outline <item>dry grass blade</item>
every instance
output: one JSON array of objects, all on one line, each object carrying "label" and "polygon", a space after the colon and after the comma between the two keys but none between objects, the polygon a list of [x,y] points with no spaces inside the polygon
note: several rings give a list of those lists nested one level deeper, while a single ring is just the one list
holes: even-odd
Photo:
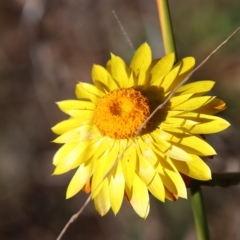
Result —
[{"label": "dry grass blade", "polygon": [[[161,109],[167,104],[171,97],[173,97],[176,92],[183,84],[187,82],[194,72],[195,72],[199,69],[208,61],[211,56],[215,53],[226,43],[240,30],[239,26],[233,33],[216,48],[187,76],[180,84],[175,87],[175,88],[169,95],[163,103],[158,106],[139,128],[136,132],[136,133],[133,139],[136,138],[147,123],[154,115],[157,111]],[[97,186],[96,188],[91,191],[91,193],[83,205],[77,213],[73,215],[64,227],[56,240],[60,240],[70,225],[72,223],[77,219],[86,207],[90,201],[93,193],[95,192],[108,175],[118,163],[122,158],[127,149],[131,146],[130,142],[126,147],[124,151],[120,154],[114,163],[108,171],[107,171],[102,180]]]},{"label": "dry grass blade", "polygon": [[135,49],[132,42],[127,33],[121,22],[119,18],[114,10],[112,10],[112,13],[119,26],[119,27],[123,34],[127,42],[133,51],[135,51]]}]

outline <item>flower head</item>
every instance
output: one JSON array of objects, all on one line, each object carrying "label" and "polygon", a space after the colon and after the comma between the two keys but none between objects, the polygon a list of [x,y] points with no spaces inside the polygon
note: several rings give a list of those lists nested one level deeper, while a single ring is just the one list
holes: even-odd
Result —
[{"label": "flower head", "polygon": [[167,97],[171,92],[190,72],[194,68],[195,60],[191,57],[186,57],[174,65],[174,55],[170,54],[157,61],[152,61],[151,52],[149,45],[145,43],[137,49],[129,66],[119,57],[112,54],[105,68],[95,64],[92,69],[92,77],[94,85],[81,82],[77,84],[76,89],[77,100],[68,100],[57,103],[60,109],[71,117],[61,122],[51,129],[60,136],[53,142],[63,144],[54,157],[53,162],[56,167],[54,174],[62,174],[76,168],[75,173],[67,189],[67,198],[72,197],[80,191],[91,192],[96,209],[101,215],[105,215],[111,207],[115,215],[119,210],[125,196],[139,216],[146,218],[149,211],[149,192],[159,200],[165,201],[165,198],[175,200],[180,197],[187,198],[186,186],[183,179],[185,175],[191,178],[202,180],[211,180],[211,170],[200,157],[215,155],[215,151],[205,140],[201,135],[219,132],[227,128],[229,123],[214,114],[225,109],[225,102],[213,96],[202,96],[213,88],[214,82],[209,80],[195,82],[181,86],[167,104],[152,117],[137,135],[136,134],[140,127],[149,116]]}]

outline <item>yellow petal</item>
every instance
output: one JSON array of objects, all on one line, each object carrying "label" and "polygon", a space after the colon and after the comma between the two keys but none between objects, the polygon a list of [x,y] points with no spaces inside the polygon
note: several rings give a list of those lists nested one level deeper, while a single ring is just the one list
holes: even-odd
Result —
[{"label": "yellow petal", "polygon": [[119,141],[112,141],[112,147],[110,146],[107,148],[105,148],[105,151],[102,156],[97,159],[95,163],[94,170],[94,172],[92,180],[92,198],[94,198],[98,193],[101,189],[103,179],[107,177],[111,172],[112,171],[111,169],[115,163],[116,163],[119,151],[119,147],[117,143]]},{"label": "yellow petal", "polygon": [[[206,105],[214,99],[216,97],[210,96],[204,96],[202,97],[195,97],[191,99],[190,99],[183,103],[179,105],[175,106],[170,109],[174,110],[179,110],[192,111],[197,109],[205,105]],[[184,94],[183,96],[185,96]]]},{"label": "yellow petal", "polygon": [[64,113],[69,114],[70,111],[75,110],[86,110],[86,109],[90,110],[94,110],[96,108],[95,104],[89,101],[77,100],[67,100],[58,102],[57,103],[58,106]]},{"label": "yellow petal", "polygon": [[[130,190],[131,189],[135,172],[136,170],[136,164],[137,160],[136,149],[134,146],[130,146],[126,151],[124,149],[126,148],[121,148],[120,152],[123,153],[121,152],[125,151],[123,157],[121,161],[123,171],[126,183],[126,184]],[[122,139],[121,142],[125,140],[123,139]],[[127,146],[127,145],[128,144],[124,145]],[[126,142],[127,144],[127,139]]]},{"label": "yellow petal", "polygon": [[169,87],[172,85],[179,73],[181,66],[181,64],[179,64],[175,66],[174,67],[165,77],[162,83],[161,84],[161,88],[163,88],[165,93],[168,92]]},{"label": "yellow petal", "polygon": [[78,99],[85,101],[90,101],[91,103],[91,100],[88,93],[86,91],[82,86],[81,83],[78,83],[75,88],[75,95],[76,95]]},{"label": "yellow petal", "polygon": [[93,177],[92,178],[91,190],[92,192],[92,199],[93,199],[98,195],[102,188],[104,179],[106,179],[107,175],[106,175],[108,170],[104,169],[106,168],[104,167],[107,160],[106,153],[110,152],[108,151],[107,151],[103,153],[103,155],[98,158],[97,161],[95,161]]},{"label": "yellow petal", "polygon": [[178,196],[175,194],[174,194],[171,192],[166,188],[165,189],[166,198],[171,201],[175,201],[178,200]]},{"label": "yellow petal", "polygon": [[[172,144],[162,139],[161,140],[161,135],[158,136],[154,133],[151,134],[156,142],[149,143],[149,146],[151,146],[151,148],[161,156],[164,154],[164,155],[168,156],[177,160],[184,161],[190,161],[192,160],[190,155],[185,150],[180,147],[176,146],[176,144]],[[168,136],[170,136],[170,134],[164,133]],[[156,133],[161,131],[155,131]]]},{"label": "yellow petal", "polygon": [[152,57],[151,50],[148,44],[146,42],[139,47],[135,53],[131,62],[130,67],[134,72],[137,75],[142,68],[145,72],[148,69],[151,63]]},{"label": "yellow petal", "polygon": [[133,73],[132,71],[129,75],[129,81],[128,79],[129,83],[129,87],[136,87],[137,86],[137,82],[134,77],[133,74]]},{"label": "yellow petal", "polygon": [[196,122],[191,120],[180,118],[168,117],[164,122],[160,124],[161,127],[168,126],[178,128],[184,128],[188,130],[192,129],[195,125],[199,123],[200,122]]},{"label": "yellow petal", "polygon": [[151,184],[150,183],[153,179],[156,173],[156,171],[150,163],[143,158],[142,154],[138,151],[139,165],[137,169],[137,172],[142,181],[147,185]]},{"label": "yellow petal", "polygon": [[159,165],[159,173],[162,181],[165,187],[172,193],[176,195],[177,195],[177,191],[178,192],[176,187],[173,181],[166,172],[163,167]]},{"label": "yellow petal", "polygon": [[128,84],[130,83],[126,70],[126,65],[124,61],[119,57],[118,57],[113,54],[111,54],[111,71],[113,79],[115,79],[121,88],[125,88],[132,87]]},{"label": "yellow petal", "polygon": [[[162,180],[164,184],[172,193],[177,195],[183,198],[187,198],[187,193],[185,184],[181,176],[176,168],[172,162],[169,158],[164,158],[166,159],[160,159],[161,161],[161,165],[163,169],[160,173]],[[163,174],[161,173],[163,170]]]},{"label": "yellow petal", "polygon": [[175,110],[174,108],[178,106],[187,102],[192,95],[193,94],[187,94],[185,95],[175,96],[171,98],[169,102],[170,102],[171,106],[171,110]]},{"label": "yellow petal", "polygon": [[186,162],[174,161],[173,159],[173,162],[177,169],[182,173],[192,178],[200,180],[207,180],[211,179],[211,171],[209,167],[207,165],[201,158],[196,155],[191,155],[193,160],[187,163]]},{"label": "yellow petal", "polygon": [[58,150],[54,156],[53,160],[53,164],[56,166],[61,162],[63,158],[77,146],[77,143],[67,143],[65,144]]},{"label": "yellow petal", "polygon": [[[177,137],[173,136],[170,141],[180,148],[181,148],[182,145],[182,148],[186,150],[187,149],[189,153],[193,153],[193,155],[195,151],[196,155],[204,156],[208,156],[215,155],[216,153],[214,149],[205,141],[200,138],[201,137],[193,136],[185,136],[183,137],[179,136]],[[194,151],[190,151],[191,148]],[[183,147],[185,146],[189,148],[187,148]],[[176,159],[175,157],[174,159]]]},{"label": "yellow petal", "polygon": [[70,116],[74,118],[76,118],[81,122],[83,122],[88,120],[90,120],[88,121],[93,120],[94,112],[95,111],[89,110],[70,110],[69,113]]},{"label": "yellow petal", "polygon": [[171,85],[168,89],[168,91],[172,91],[178,84],[182,82],[185,78],[192,70],[195,64],[195,59],[192,57],[188,57],[184,58],[175,65],[181,64],[181,68],[178,75],[175,79]]},{"label": "yellow petal", "polygon": [[88,162],[90,158],[92,163],[101,153],[100,151],[99,153],[99,146],[101,143],[102,142],[101,139],[95,139],[96,142],[92,141],[89,142],[89,146],[84,150],[80,156],[75,162],[72,167],[72,169],[74,169],[79,166],[84,162]]},{"label": "yellow petal", "polygon": [[178,89],[176,94],[178,94],[178,93],[182,95],[183,94],[194,94],[194,96],[200,96],[210,91],[213,87],[215,83],[214,81],[208,80],[203,80],[205,81],[200,81],[187,84],[182,86]]},{"label": "yellow petal", "polygon": [[[162,133],[163,131],[156,130],[154,131],[149,135],[153,138],[153,140],[155,141],[147,143],[151,146],[151,148],[155,151],[154,147],[156,146],[156,147],[160,152],[165,154],[170,148],[171,146],[171,144],[166,141],[165,140],[162,135]],[[164,134],[166,134],[165,131]]]},{"label": "yellow petal", "polygon": [[63,134],[64,133],[79,127],[81,126],[81,121],[80,123],[79,119],[67,119],[69,120],[65,120],[57,124],[53,127],[51,129],[53,132],[59,135]]},{"label": "yellow petal", "polygon": [[101,136],[98,129],[97,128],[92,126],[93,125],[83,125],[78,128],[71,130],[63,134],[54,140],[53,142],[58,143],[75,143],[83,141],[87,141],[93,139],[99,138]]},{"label": "yellow petal", "polygon": [[104,216],[109,210],[111,206],[110,202],[109,191],[108,181],[106,178],[103,182],[103,185],[100,191],[97,196],[94,197],[94,204],[97,211],[101,216]]},{"label": "yellow petal", "polygon": [[187,191],[186,186],[182,178],[178,172],[176,172],[166,169],[164,169],[166,173],[172,181],[174,184],[176,188],[177,192],[176,196],[177,194],[178,196],[183,198],[187,198]]},{"label": "yellow petal", "polygon": [[151,50],[148,44],[146,42],[139,47],[135,53],[131,62],[130,67],[134,72],[138,79],[138,86],[144,86],[146,81],[146,73],[148,69],[151,64],[152,57]]},{"label": "yellow petal", "polygon": [[183,128],[184,129],[180,128],[177,128],[167,124],[161,124],[161,129],[167,132],[169,132],[173,134],[174,133],[179,133],[181,134],[190,135],[189,131],[187,129]]},{"label": "yellow petal", "polygon": [[171,117],[179,117],[177,116],[181,117],[181,114],[187,113],[184,111],[177,111],[169,110],[167,113],[167,114],[166,118]]},{"label": "yellow petal", "polygon": [[224,103],[221,99],[215,98],[213,99],[209,102],[203,106],[200,107],[193,112],[202,113],[209,114],[211,115],[219,112],[224,110],[225,108],[226,110],[226,106],[225,101]]},{"label": "yellow petal", "polygon": [[119,86],[114,80],[107,70],[101,66],[99,65],[95,65],[94,63],[92,70],[92,77],[93,81],[96,86],[99,86],[100,89],[106,89],[109,91],[111,91],[115,89],[119,88]]},{"label": "yellow petal", "polygon": [[136,173],[133,180],[132,193],[132,197],[130,200],[130,202],[133,208],[140,217],[145,218],[146,218],[149,212],[150,205],[149,202],[149,197],[148,190],[146,186],[142,180],[141,180],[137,174]]},{"label": "yellow petal", "polygon": [[[84,153],[86,154],[83,157],[85,161],[88,161],[89,157],[90,158],[92,159],[90,161],[95,164],[95,162],[99,162],[98,161],[103,155],[106,150],[106,149],[111,148],[111,144],[112,145],[108,140],[109,139],[102,137],[104,138],[101,138],[89,146]],[[81,158],[76,161],[76,165],[78,163],[80,165]]]},{"label": "yellow petal", "polygon": [[187,57],[183,58],[180,62],[182,63],[182,65],[179,75],[182,77],[180,78],[185,78],[193,68],[195,64],[195,59],[192,57]]},{"label": "yellow petal", "polygon": [[77,170],[70,182],[67,189],[66,196],[67,199],[70,198],[78,193],[83,187],[90,178],[92,174],[93,170],[92,164],[85,166],[83,163]]},{"label": "yellow petal", "polygon": [[[231,125],[225,120],[219,117],[215,116],[197,113],[192,112],[186,113],[182,113],[177,116],[183,118],[187,119],[191,119],[198,122],[199,123],[193,124],[191,128],[187,128],[189,129],[191,133],[196,134],[207,134],[219,132],[224,130]],[[186,120],[184,121],[188,121],[190,120]]]},{"label": "yellow petal", "polygon": [[89,99],[96,105],[99,99],[100,98],[104,96],[105,94],[96,87],[94,85],[87,83],[86,83],[81,82],[76,85],[76,94],[79,99],[85,98]]},{"label": "yellow petal", "polygon": [[108,170],[109,172],[108,176],[109,175],[111,174],[111,173],[116,171],[118,165],[121,160],[120,154],[119,151],[119,140],[115,140],[111,139],[112,141],[113,146],[107,157],[108,161],[107,160],[105,167],[107,172]]},{"label": "yellow petal", "polygon": [[76,161],[84,151],[89,145],[89,142],[82,142],[78,144],[77,144],[75,148],[74,148],[65,155],[58,164],[55,169],[53,174],[56,175],[62,174],[66,172],[67,172],[72,169],[72,167]]},{"label": "yellow petal", "polygon": [[[180,125],[187,128],[188,129],[190,133],[197,134],[206,134],[219,132],[224,130],[231,125],[225,120],[219,117],[200,113],[193,112],[175,111],[168,111],[168,115],[165,122],[161,123],[161,128],[164,130],[181,133],[181,131],[174,131],[174,127],[180,127]],[[176,118],[181,119],[174,122]],[[171,117],[175,116],[175,118]],[[173,129],[170,128],[173,127]]]},{"label": "yellow petal", "polygon": [[186,161],[187,162],[192,160],[191,157],[188,152],[187,152],[183,149],[182,148],[175,145],[171,145],[171,148],[166,152],[166,156],[170,157],[176,160],[182,161]]},{"label": "yellow petal", "polygon": [[151,81],[151,85],[158,86],[162,83],[163,78],[170,72],[173,66],[174,62],[174,53],[170,53],[158,61],[151,71],[152,77]]},{"label": "yellow petal", "polygon": [[193,127],[190,131],[191,133],[196,134],[205,134],[216,133],[224,130],[230,126],[230,125],[226,120],[219,118],[218,120],[205,123],[198,124]]},{"label": "yellow petal", "polygon": [[122,204],[123,198],[124,197],[125,181],[122,170],[122,166],[121,163],[118,163],[117,168],[115,174],[111,174],[110,179],[109,189],[111,206],[113,211],[115,215],[117,214]]},{"label": "yellow petal", "polygon": [[154,196],[161,201],[165,202],[165,191],[163,183],[158,173],[156,173],[152,181],[148,186],[149,191],[154,195],[152,196]]},{"label": "yellow petal", "polygon": [[148,140],[146,136],[142,136],[137,139],[137,141],[139,148],[138,150],[141,149],[141,153],[140,151],[137,151],[139,156],[140,156],[146,160],[147,161],[153,166],[155,166],[158,162],[158,160],[153,150],[150,146],[152,140],[149,135],[148,138],[149,138]]}]

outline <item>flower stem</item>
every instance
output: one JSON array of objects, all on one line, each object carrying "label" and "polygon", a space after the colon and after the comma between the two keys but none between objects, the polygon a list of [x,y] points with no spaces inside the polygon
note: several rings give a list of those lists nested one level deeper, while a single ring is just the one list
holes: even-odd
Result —
[{"label": "flower stem", "polygon": [[[171,20],[168,2],[167,0],[156,0],[157,4],[160,22],[163,41],[164,49],[166,54],[173,52],[175,53],[175,61],[177,61],[177,56],[175,43],[173,33]],[[209,240],[209,235],[208,230],[203,203],[202,195],[200,187],[200,185],[196,183],[196,184],[193,183],[191,190],[192,198],[191,196],[192,207],[194,215],[195,223],[198,239],[199,240]]]},{"label": "flower stem", "polygon": [[175,61],[177,61],[176,45],[175,44],[172,26],[169,8],[167,0],[156,0],[158,9],[159,17],[161,28],[162,35],[165,54],[170,54],[168,53],[174,52],[175,54]]},{"label": "flower stem", "polygon": [[195,184],[193,180],[191,187],[191,200],[194,218],[195,224],[198,240],[210,240],[209,235],[206,217],[204,209],[203,199],[201,189],[199,184],[196,183]]}]

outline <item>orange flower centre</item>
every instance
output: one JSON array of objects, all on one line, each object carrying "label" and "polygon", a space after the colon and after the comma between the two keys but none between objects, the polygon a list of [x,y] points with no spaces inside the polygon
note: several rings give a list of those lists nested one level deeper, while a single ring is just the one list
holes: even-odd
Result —
[{"label": "orange flower centre", "polygon": [[94,122],[97,127],[103,136],[107,136],[114,139],[125,139],[129,138],[134,137],[137,131],[150,114],[150,108],[148,99],[139,91],[132,88],[128,88],[126,89],[117,89],[110,92],[99,100],[98,104],[95,110],[94,117]]}]

